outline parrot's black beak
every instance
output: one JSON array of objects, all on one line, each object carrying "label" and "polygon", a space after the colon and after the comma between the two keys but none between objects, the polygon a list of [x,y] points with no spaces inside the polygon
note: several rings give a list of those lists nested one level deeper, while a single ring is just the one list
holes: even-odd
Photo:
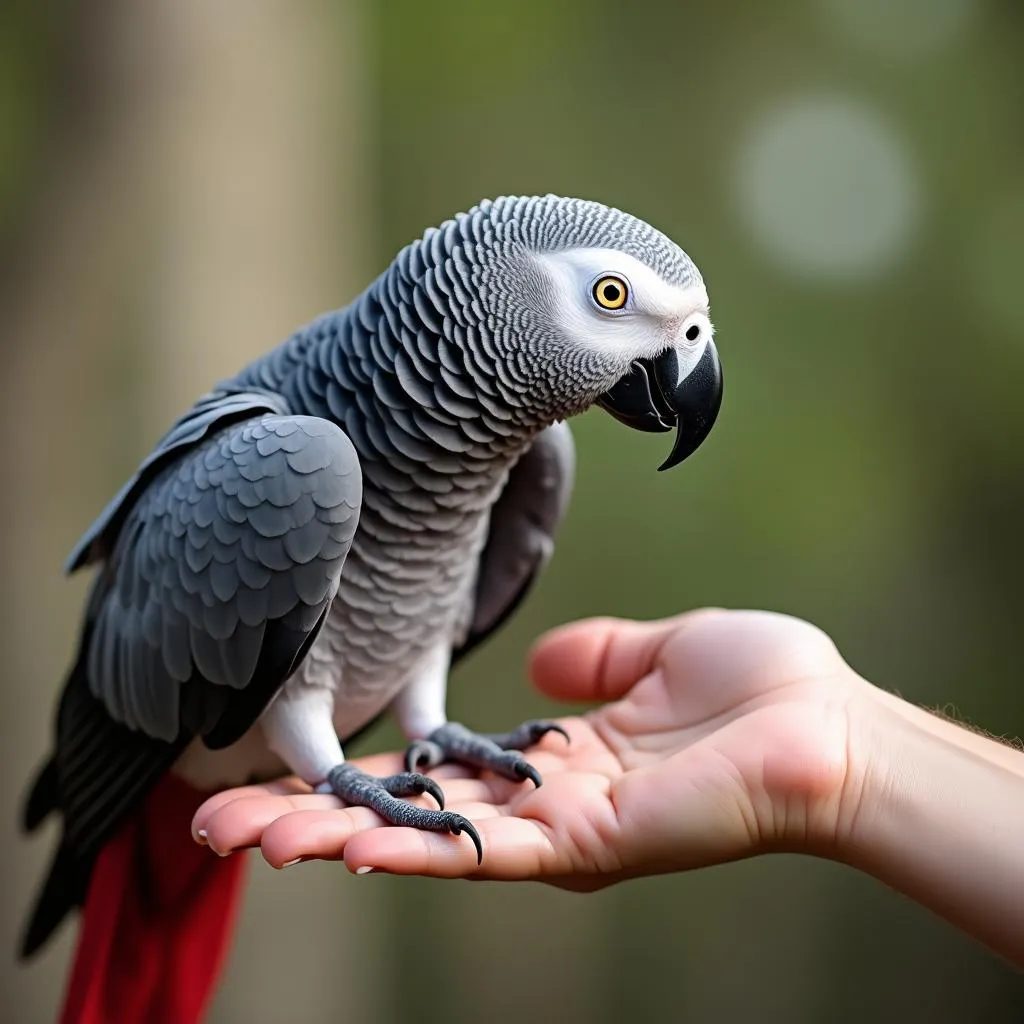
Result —
[{"label": "parrot's black beak", "polygon": [[598,399],[597,404],[621,422],[635,429],[651,432],[666,432],[676,429],[676,439],[669,456],[659,468],[661,472],[679,464],[696,451],[709,434],[717,418],[722,399],[723,377],[717,349],[710,339],[698,364],[685,377],[681,372],[679,354],[675,349],[669,349],[654,358],[634,361],[631,371]]}]

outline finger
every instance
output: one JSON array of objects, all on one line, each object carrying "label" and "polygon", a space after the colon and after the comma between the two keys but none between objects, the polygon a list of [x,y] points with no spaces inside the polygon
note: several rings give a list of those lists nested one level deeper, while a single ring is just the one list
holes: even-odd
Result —
[{"label": "finger", "polygon": [[235,800],[256,797],[264,797],[282,795],[311,795],[311,788],[295,776],[291,776],[268,783],[226,789],[208,798],[198,809],[193,818],[191,826],[193,837],[199,842],[205,842],[209,819],[225,805]]},{"label": "finger", "polygon": [[649,622],[609,618],[601,618],[579,621],[556,629],[541,637],[530,651],[529,672],[536,686],[548,695],[559,699],[601,701],[617,699],[653,670],[662,647],[670,637],[686,627],[696,615],[707,614],[703,611]]},{"label": "finger", "polygon": [[205,820],[206,841],[213,851],[223,855],[239,849],[258,846],[265,829],[279,817],[300,811],[340,812],[343,805],[332,795],[302,794],[298,795],[254,795],[244,796],[224,803]]},{"label": "finger", "polygon": [[467,877],[496,880],[537,879],[561,869],[545,829],[538,822],[523,818],[499,816],[491,809],[460,808],[479,830],[483,845],[483,861],[478,865],[474,845],[464,836],[453,836],[402,828],[376,829],[353,835],[345,845],[344,860],[350,871],[359,874],[374,872],[452,878]]},{"label": "finger", "polygon": [[361,829],[376,828],[385,824],[374,811],[364,808],[354,808],[353,813],[316,810],[301,810],[284,816],[270,823],[262,835],[260,845],[265,860],[275,868],[282,869],[303,860],[338,860],[343,857],[346,842]]},{"label": "finger", "polygon": [[[343,812],[324,810],[302,810],[280,817],[267,827],[262,836],[261,846],[264,858],[274,867],[290,866],[300,860],[338,860],[345,855],[348,845],[359,835],[377,831],[419,834],[417,829],[389,826],[374,812],[364,808],[356,808]],[[498,810],[487,804],[464,804],[458,809],[475,825],[499,814]],[[425,833],[445,840],[466,842],[476,864],[475,848],[464,835],[458,837],[441,833]]]},{"label": "finger", "polygon": [[[366,829],[382,823],[381,819],[371,811],[358,808],[347,808],[334,795],[305,792],[276,794],[267,792],[271,787],[253,787],[233,791],[236,798],[221,801],[217,808],[204,816],[202,826],[206,834],[203,839],[215,852],[223,856],[233,851],[261,845],[272,825],[280,819],[288,819],[293,827],[314,819],[302,816],[307,815],[335,817],[343,810],[349,813],[349,822]],[[494,786],[481,779],[453,780],[445,789],[447,801],[465,805],[469,803],[495,805]],[[409,801],[417,806],[432,807],[432,802],[420,797]],[[281,862],[293,858],[282,855]],[[297,842],[304,841],[300,831]]]},{"label": "finger", "polygon": [[[220,853],[258,844],[258,838],[252,839],[253,830],[262,828],[276,817],[298,809],[337,808],[342,804],[331,795],[316,795],[308,785],[296,777],[290,776],[273,782],[232,788],[216,794],[205,801],[194,815],[191,826],[193,838],[201,844],[210,844]],[[493,803],[501,789],[495,782],[478,780],[467,768],[457,765],[445,765],[430,774],[443,783],[446,799],[459,801],[480,800]],[[400,755],[390,754],[357,760],[357,764],[365,770],[374,769],[377,774],[393,774],[400,764]],[[211,823],[217,817],[217,839],[210,839]],[[227,806],[240,802],[244,804],[224,817]],[[295,801],[275,798],[296,797]]]}]

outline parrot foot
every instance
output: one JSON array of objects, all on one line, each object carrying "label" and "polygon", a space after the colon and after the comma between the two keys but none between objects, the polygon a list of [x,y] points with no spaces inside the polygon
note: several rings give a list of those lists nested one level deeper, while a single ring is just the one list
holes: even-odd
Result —
[{"label": "parrot foot", "polygon": [[[346,762],[329,771],[326,782],[331,792],[348,805],[368,807],[385,819],[389,824],[458,835],[465,831],[476,847],[478,863],[482,863],[482,845],[479,834],[470,821],[461,815],[444,810],[444,793],[435,781],[419,773],[409,772],[386,777],[372,776]],[[417,807],[398,798],[419,795],[427,793],[435,799],[441,809],[433,810]]]},{"label": "parrot foot", "polygon": [[549,732],[558,732],[569,742],[569,736],[561,726],[549,721],[530,721],[510,732],[501,734],[477,734],[458,723],[450,722],[434,730],[426,739],[414,741],[406,750],[405,761],[407,770],[432,768],[444,762],[453,762],[489,770],[513,781],[531,780],[537,788],[543,783],[539,773],[519,752],[527,749]]}]

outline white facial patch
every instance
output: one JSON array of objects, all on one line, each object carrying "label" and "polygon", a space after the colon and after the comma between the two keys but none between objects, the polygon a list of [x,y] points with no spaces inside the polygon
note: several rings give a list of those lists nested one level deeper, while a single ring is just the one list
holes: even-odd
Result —
[{"label": "white facial patch", "polygon": [[[679,349],[686,362],[696,364],[713,332],[708,313],[708,294],[702,283],[682,288],[669,283],[634,257],[615,249],[589,248],[542,254],[536,257],[555,289],[554,315],[558,329],[578,345],[618,359],[650,358],[671,346]],[[604,309],[594,296],[594,286],[608,276],[624,282],[628,292],[625,303],[618,309]]]}]

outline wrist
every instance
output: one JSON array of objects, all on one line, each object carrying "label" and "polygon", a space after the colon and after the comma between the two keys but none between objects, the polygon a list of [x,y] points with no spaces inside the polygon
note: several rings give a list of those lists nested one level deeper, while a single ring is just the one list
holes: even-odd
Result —
[{"label": "wrist", "polygon": [[[866,682],[863,695],[848,706],[847,774],[837,804],[834,855],[837,860],[859,867],[867,851],[875,850],[883,833],[891,831],[900,814],[906,784],[907,758],[914,759],[907,746],[916,747],[915,734],[921,730],[911,716],[885,700],[885,695]],[[911,770],[921,769],[911,763]]]},{"label": "wrist", "polygon": [[[972,744],[961,743],[964,730],[920,711],[912,715],[879,692],[851,708],[848,779],[840,805],[834,858],[869,874],[940,915],[1016,962],[1024,962],[1024,901],[1019,851],[1024,845],[1024,787],[1020,774],[1001,763],[1000,745],[971,733]],[[993,748],[974,749],[973,739],[980,739]]]},{"label": "wrist", "polygon": [[[979,759],[1024,779],[1024,753],[1018,745],[1006,743],[904,700],[857,677],[861,690],[848,706],[848,765],[842,793],[837,803],[836,846],[841,857],[847,848],[863,846],[857,827],[862,820],[861,808],[894,805],[898,794],[908,797],[907,788],[916,768],[926,772],[928,764],[937,771],[936,777],[948,777],[962,757],[972,766]],[[923,760],[915,765],[912,750]]]}]

